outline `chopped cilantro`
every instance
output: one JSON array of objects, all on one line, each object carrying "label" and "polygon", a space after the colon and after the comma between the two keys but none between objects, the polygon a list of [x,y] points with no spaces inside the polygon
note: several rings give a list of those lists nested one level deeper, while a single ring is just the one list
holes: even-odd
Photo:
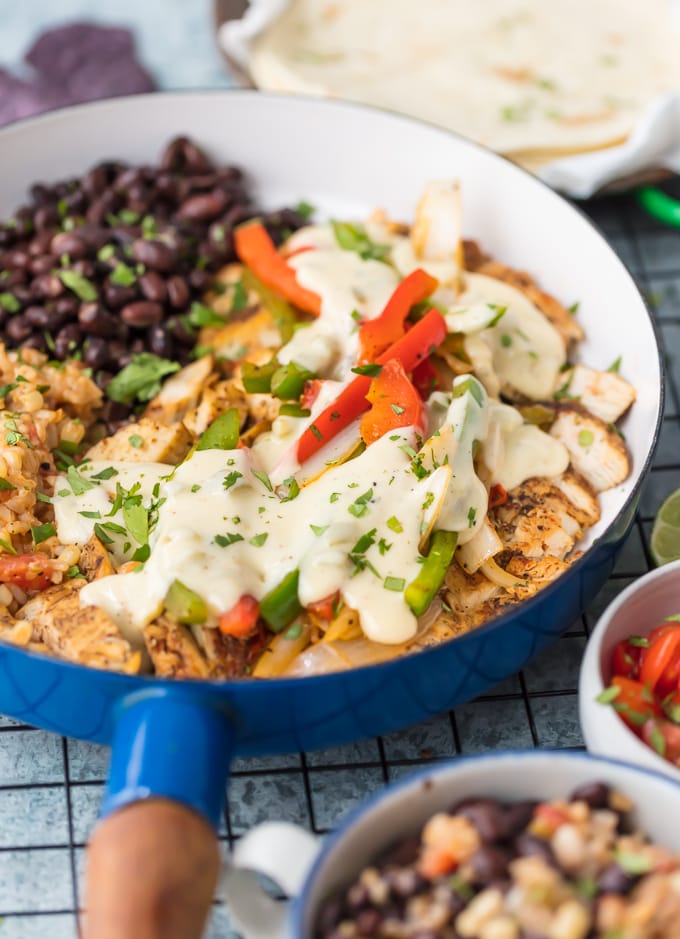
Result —
[{"label": "chopped cilantro", "polygon": [[252,472],[255,477],[260,481],[269,492],[273,492],[273,487],[271,482],[267,474],[264,471],[254,470]]},{"label": "chopped cilantro", "polygon": [[376,363],[368,363],[368,364],[357,366],[351,369],[352,372],[358,375],[362,375],[366,376],[375,377],[379,376],[382,372],[383,366]]},{"label": "chopped cilantro", "polygon": [[329,525],[318,526],[310,523],[310,527],[313,532],[317,537],[322,535],[329,527]]},{"label": "chopped cilantro", "polygon": [[110,282],[115,285],[128,287],[133,285],[136,282],[137,276],[134,270],[122,261],[119,261],[109,276]]},{"label": "chopped cilantro", "polygon": [[145,352],[134,356],[132,361],[115,376],[109,383],[106,389],[107,396],[112,400],[126,404],[132,404],[135,399],[143,402],[149,400],[160,390],[162,379],[180,369],[179,363],[164,359],[151,353]]},{"label": "chopped cilantro", "polygon": [[56,535],[56,527],[51,523],[47,523],[45,524],[31,527],[31,531],[33,542],[36,546],[48,539]]},{"label": "chopped cilantro", "polygon": [[616,360],[608,367],[607,371],[613,373],[619,373],[622,362],[622,356],[618,356]]},{"label": "chopped cilantro", "polygon": [[330,496],[330,503],[334,503],[338,501],[341,495],[339,492],[332,492]]},{"label": "chopped cilantro", "polygon": [[97,290],[94,284],[86,278],[71,270],[59,270],[58,275],[65,287],[72,291],[80,300],[88,302],[97,300],[98,295]]},{"label": "chopped cilantro", "polygon": [[225,535],[215,535],[214,542],[221,547],[227,547],[234,543],[245,540],[240,533],[228,533]]},{"label": "chopped cilantro", "polygon": [[395,516],[391,516],[386,523],[388,528],[392,531],[396,533],[403,533],[403,527],[399,520]]},{"label": "chopped cilantro", "polygon": [[138,434],[132,434],[128,439],[129,444],[134,448],[140,448],[143,446],[144,442],[143,438]]},{"label": "chopped cilantro", "polygon": [[17,488],[9,482],[9,481],[2,477],[0,477],[0,491],[9,491],[14,490]]},{"label": "chopped cilantro", "polygon": [[405,408],[401,406],[394,403],[391,403],[390,407],[396,415],[400,415],[404,413],[405,409]]},{"label": "chopped cilantro", "polygon": [[592,445],[594,441],[594,436],[593,432],[587,429],[584,429],[579,432],[578,437],[578,442],[581,447],[588,447]]},{"label": "chopped cilantro", "polygon": [[294,500],[299,495],[300,489],[299,485],[296,479],[292,476],[286,478],[283,482],[282,487],[285,487],[285,495],[281,495],[280,498],[282,502],[286,502]]},{"label": "chopped cilantro", "polygon": [[470,507],[467,514],[468,525],[471,529],[474,526],[476,517],[476,510],[474,507]]},{"label": "chopped cilantro", "polygon": [[202,327],[219,326],[223,326],[225,321],[211,307],[197,301],[193,301],[188,317],[188,319],[191,325],[198,328]]},{"label": "chopped cilantro", "polygon": [[17,313],[21,308],[21,304],[13,294],[9,292],[2,292],[0,295],[0,307],[10,313]]},{"label": "chopped cilantro", "polygon": [[343,250],[354,251],[364,260],[370,260],[385,261],[390,251],[390,246],[378,244],[371,240],[365,230],[360,226],[345,222],[331,221],[332,227],[337,243]]},{"label": "chopped cilantro", "polygon": [[225,477],[223,481],[223,488],[226,490],[230,489],[236,482],[239,478],[243,478],[243,474],[235,470],[228,473]]},{"label": "chopped cilantro", "polygon": [[259,547],[264,545],[268,537],[268,532],[263,532],[252,536],[249,540],[250,544],[255,547]]},{"label": "chopped cilantro", "polygon": [[304,199],[299,201],[295,208],[295,212],[301,217],[305,220],[309,219],[315,210],[315,206],[314,206]]},{"label": "chopped cilantro", "polygon": [[91,479],[104,481],[116,476],[120,473],[113,466],[107,467],[95,474],[92,474]]},{"label": "chopped cilantro", "polygon": [[16,556],[17,552],[16,549],[8,542],[3,539],[0,539],[0,546],[9,553]]},{"label": "chopped cilantro", "polygon": [[502,347],[507,348],[512,345],[512,339],[508,334],[503,334],[500,338],[500,342]]},{"label": "chopped cilantro", "polygon": [[368,504],[373,496],[373,489],[370,488],[356,499],[353,503],[348,506],[348,510],[354,517],[359,518],[366,514],[368,511]]}]

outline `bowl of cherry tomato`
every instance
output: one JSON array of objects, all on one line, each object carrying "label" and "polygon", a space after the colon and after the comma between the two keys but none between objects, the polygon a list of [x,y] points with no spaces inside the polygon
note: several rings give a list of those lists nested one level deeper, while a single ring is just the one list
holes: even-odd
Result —
[{"label": "bowl of cherry tomato", "polygon": [[629,586],[607,608],[594,629],[581,666],[579,697],[581,725],[588,749],[595,754],[613,757],[646,766],[680,780],[680,560],[652,571]]}]

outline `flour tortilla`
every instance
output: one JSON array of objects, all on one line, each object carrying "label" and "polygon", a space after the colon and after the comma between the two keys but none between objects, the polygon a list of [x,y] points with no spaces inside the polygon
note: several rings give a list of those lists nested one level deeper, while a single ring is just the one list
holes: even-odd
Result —
[{"label": "flour tortilla", "polygon": [[612,145],[627,138],[649,102],[657,95],[680,88],[680,56],[671,0],[402,0],[292,0],[286,12],[254,42],[250,67],[256,85],[272,90],[336,97],[364,102],[432,121],[525,162],[539,163],[544,159]]}]

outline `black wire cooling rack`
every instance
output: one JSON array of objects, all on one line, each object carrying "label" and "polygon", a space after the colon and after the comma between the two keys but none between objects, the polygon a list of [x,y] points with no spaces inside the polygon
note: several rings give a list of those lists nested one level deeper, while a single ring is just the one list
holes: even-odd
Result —
[{"label": "black wire cooling rack", "polygon": [[[268,818],[288,819],[321,834],[331,829],[348,809],[389,782],[436,761],[463,754],[513,747],[582,748],[577,711],[577,672],[588,633],[603,608],[626,584],[651,568],[648,543],[653,517],[662,499],[680,484],[680,232],[663,228],[643,214],[631,197],[614,197],[590,203],[588,211],[636,277],[657,318],[664,343],[668,372],[666,414],[654,466],[642,493],[639,513],[613,575],[587,613],[539,659],[488,694],[452,712],[399,733],[314,753],[236,761],[219,836],[225,850],[250,826]],[[85,844],[97,814],[106,772],[106,749],[49,734],[0,718],[0,939],[77,939],[76,913],[81,902]],[[216,900],[208,939],[233,937],[225,907]],[[607,311],[614,327],[616,311]]]}]

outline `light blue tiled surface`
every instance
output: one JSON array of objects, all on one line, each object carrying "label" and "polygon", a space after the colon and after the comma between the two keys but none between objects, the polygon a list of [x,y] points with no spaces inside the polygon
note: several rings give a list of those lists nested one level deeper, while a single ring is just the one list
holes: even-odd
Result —
[{"label": "light blue tiled surface", "polygon": [[[652,518],[663,496],[679,484],[680,434],[680,234],[659,229],[626,199],[596,204],[592,211],[614,246],[639,279],[662,324],[671,377],[665,423],[653,473],[644,490],[640,519],[622,552],[615,574],[582,621],[519,676],[513,676],[477,702],[389,737],[311,754],[236,761],[221,837],[224,844],[264,818],[283,818],[323,831],[333,827],[344,812],[390,780],[400,779],[430,762],[465,753],[512,746],[580,747],[582,742],[578,725],[576,686],[578,665],[588,631],[605,605],[648,565],[645,547]],[[16,726],[16,722],[0,717],[0,918],[0,939],[77,939],[74,912],[81,900],[86,841],[95,819],[107,765],[107,750]],[[118,0],[114,6],[76,0],[15,2],[1,0],[0,65],[15,65],[37,29],[71,17],[88,18],[134,27],[141,54],[161,87],[217,86],[227,84],[212,38],[209,0]],[[218,903],[214,908],[206,939],[234,939],[226,908]]]}]

